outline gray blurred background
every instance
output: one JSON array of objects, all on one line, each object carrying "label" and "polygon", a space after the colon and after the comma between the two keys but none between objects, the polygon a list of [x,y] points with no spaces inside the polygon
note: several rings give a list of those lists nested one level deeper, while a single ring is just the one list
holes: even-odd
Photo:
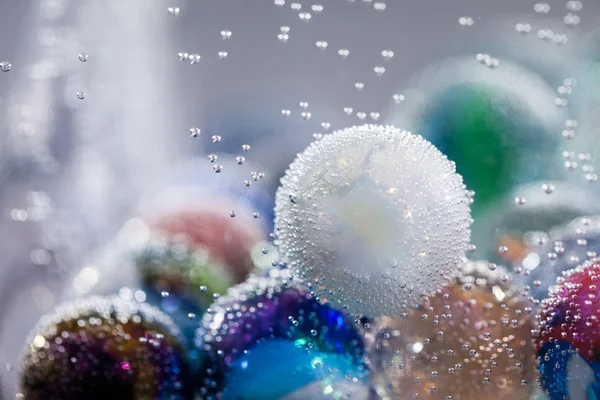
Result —
[{"label": "gray blurred background", "polygon": [[[239,155],[242,144],[252,145],[245,157],[268,176],[261,184],[272,194],[287,165],[317,134],[358,123],[390,120],[397,108],[392,96],[411,84],[411,79],[427,66],[450,57],[488,53],[501,60],[514,60],[544,79],[553,90],[592,56],[595,42],[588,39],[600,20],[600,1],[584,0],[578,27],[568,27],[563,20],[568,11],[564,1],[549,1],[550,13],[535,13],[533,0],[387,0],[384,12],[376,1],[319,0],[299,1],[277,6],[273,0],[227,0],[211,1],[173,0],[0,0],[0,60],[12,63],[10,72],[0,72],[0,373],[4,398],[15,398],[19,354],[26,335],[40,315],[54,308],[74,272],[83,266],[91,252],[107,243],[133,214],[140,200],[148,193],[170,185],[171,174],[180,162],[196,159],[198,167],[213,173],[205,155],[212,153]],[[548,28],[568,34],[569,42],[561,46],[538,38],[538,30]],[[200,61],[193,65],[179,59],[178,52],[199,53]],[[514,27],[518,23],[528,23],[533,28],[529,34],[519,34]],[[473,26],[460,26],[459,17],[472,17]],[[190,138],[190,127],[202,128],[200,138]],[[380,51],[393,49],[394,57],[385,62]],[[170,15],[167,7],[180,7],[179,16]],[[381,77],[374,72],[376,65],[387,68]],[[312,15],[307,23],[298,16],[304,11]],[[337,53],[340,49],[350,50],[346,60]],[[323,5],[321,13],[310,9],[315,3]],[[222,39],[222,30],[232,31],[230,39]],[[221,143],[212,143],[211,135],[221,135]],[[316,46],[317,41],[328,42],[323,51]],[[89,56],[85,63],[78,59],[82,52]],[[363,90],[356,90],[355,82],[365,83]],[[302,111],[311,113],[310,119],[301,118]],[[588,135],[596,146],[595,131]],[[85,92],[85,99],[78,99],[77,92]],[[282,110],[290,110],[290,117],[282,116]],[[306,111],[298,103],[309,102]],[[277,36],[288,34],[286,43]],[[351,116],[343,110],[352,107]],[[357,113],[367,114],[363,121]]]}]

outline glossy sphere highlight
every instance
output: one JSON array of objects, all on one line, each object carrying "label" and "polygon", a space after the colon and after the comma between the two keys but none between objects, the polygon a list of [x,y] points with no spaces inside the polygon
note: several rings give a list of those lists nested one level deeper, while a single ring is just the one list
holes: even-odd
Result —
[{"label": "glossy sphere highlight", "polygon": [[397,318],[384,317],[376,320],[373,340],[369,352],[373,373],[378,383],[378,391],[384,399],[414,399],[511,400],[528,400],[535,387],[535,353],[530,332],[534,324],[526,306],[512,289],[501,281],[499,274],[486,273],[487,263],[481,263],[478,267],[416,308],[409,308]]},{"label": "glossy sphere highlight", "polygon": [[299,269],[318,295],[352,311],[371,316],[397,314],[406,303],[413,301],[422,293],[432,292],[455,275],[469,241],[471,221],[468,198],[459,175],[455,173],[454,164],[422,137],[389,126],[365,125],[335,132],[310,145],[290,166],[276,195],[276,225],[280,254],[287,258],[291,267]]},{"label": "glossy sphere highlight", "polygon": [[106,298],[94,297],[61,306],[53,313],[42,318],[28,339],[22,367],[21,390],[27,400],[114,399],[135,400],[146,399],[192,399],[179,331],[168,317],[149,305],[123,301],[117,298]]},{"label": "glossy sphere highlight", "polygon": [[544,301],[538,343],[538,355],[540,359],[540,372],[542,385],[552,400],[575,399],[592,399],[600,396],[600,382],[596,377],[600,369],[600,325],[598,321],[600,314],[600,293],[598,289],[600,282],[600,260],[596,258],[569,272],[559,285],[551,289],[551,297]]},{"label": "glossy sphere highlight", "polygon": [[362,338],[349,320],[342,314],[329,306],[320,304],[304,290],[282,286],[283,278],[273,278],[279,272],[273,270],[270,277],[251,276],[248,281],[230,289],[228,295],[218,300],[204,317],[196,338],[196,345],[205,352],[204,375],[201,393],[208,398],[214,398],[218,395],[235,399],[239,398],[250,399],[257,395],[253,390],[253,382],[263,382],[261,391],[268,387],[274,398],[283,397],[314,381],[341,379],[348,375],[361,381],[365,375],[365,366],[362,359],[364,347]]}]

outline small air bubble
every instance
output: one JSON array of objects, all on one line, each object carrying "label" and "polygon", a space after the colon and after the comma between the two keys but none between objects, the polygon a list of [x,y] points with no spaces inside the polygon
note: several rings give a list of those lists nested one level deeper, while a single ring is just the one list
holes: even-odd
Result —
[{"label": "small air bubble", "polygon": [[323,50],[327,48],[328,44],[326,41],[324,41],[320,40],[322,41],[318,41],[314,44],[320,49]]},{"label": "small air bubble", "polygon": [[12,64],[6,61],[2,61],[1,63],[0,61],[0,70],[3,72],[8,72],[11,70],[12,66]]},{"label": "small air bubble", "polygon": [[179,16],[180,10],[180,8],[178,7],[168,7],[167,10],[170,16],[175,17]]},{"label": "small air bubble", "polygon": [[526,204],[526,198],[521,196],[518,196],[514,198],[514,203],[517,205],[521,206]]},{"label": "small air bubble", "polygon": [[474,19],[468,16],[463,16],[465,17],[460,17],[458,21],[461,26],[472,26],[474,23]]},{"label": "small air bubble", "polygon": [[89,56],[87,55],[89,54],[84,53],[80,53],[78,56],[78,57],[81,62],[85,62],[87,61]]},{"label": "small air bubble", "polygon": [[391,50],[382,50],[381,53],[382,57],[387,61],[391,60],[394,56],[394,52]]},{"label": "small air bubble", "polygon": [[192,137],[198,137],[201,133],[201,129],[196,127],[193,127],[189,130],[191,138]]},{"label": "small air bubble", "polygon": [[536,3],[534,6],[534,10],[536,13],[543,14],[547,14],[549,13],[551,8],[549,4],[547,3]]},{"label": "small air bubble", "polygon": [[405,96],[401,94],[395,94],[392,96],[393,100],[397,103],[400,103],[405,100]]},{"label": "small air bubble", "polygon": [[543,191],[547,194],[550,194],[554,192],[555,188],[556,187],[552,184],[543,184],[542,187]]},{"label": "small air bubble", "polygon": [[384,11],[386,8],[386,4],[382,2],[378,2],[373,4],[373,8],[377,11]]},{"label": "small air bubble", "polygon": [[310,13],[306,12],[302,12],[298,14],[298,16],[301,20],[305,22],[309,22],[312,17]]}]

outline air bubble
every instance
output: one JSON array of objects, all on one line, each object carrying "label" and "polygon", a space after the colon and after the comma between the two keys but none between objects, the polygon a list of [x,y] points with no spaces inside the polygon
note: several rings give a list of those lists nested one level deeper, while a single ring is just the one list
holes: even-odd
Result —
[{"label": "air bubble", "polygon": [[170,16],[175,17],[179,16],[180,10],[180,8],[178,7],[168,7],[167,10]]},{"label": "air bubble", "polygon": [[471,26],[475,23],[474,22],[473,18],[466,16],[462,17],[460,17],[458,21],[461,26]]},{"label": "air bubble", "polygon": [[11,62],[3,61],[1,62],[0,63],[0,70],[3,72],[8,72],[11,70],[12,66]]},{"label": "air bubble", "polygon": [[522,206],[526,204],[526,198],[521,196],[516,196],[514,199],[514,203],[519,206]]},{"label": "air bubble", "polygon": [[193,127],[189,130],[191,138],[192,137],[196,137],[200,136],[201,133],[201,129],[196,127]]},{"label": "air bubble", "polygon": [[543,191],[547,194],[550,194],[554,192],[555,190],[555,185],[554,185],[550,183],[548,184],[543,184],[542,187]]}]

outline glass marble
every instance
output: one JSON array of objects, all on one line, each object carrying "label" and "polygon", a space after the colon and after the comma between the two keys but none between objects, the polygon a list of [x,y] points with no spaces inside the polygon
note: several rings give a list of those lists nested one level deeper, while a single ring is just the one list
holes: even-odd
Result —
[{"label": "glass marble", "polygon": [[97,400],[116,399],[131,400],[150,399],[161,400],[165,399],[178,400],[193,399],[186,361],[186,356],[181,334],[168,316],[151,306],[115,298],[92,297],[60,306],[52,313],[41,319],[27,340],[21,371],[21,392],[27,400],[68,400],[82,399]]},{"label": "glass marble", "polygon": [[499,267],[492,272],[487,262],[474,262],[465,266],[465,274],[446,288],[440,289],[437,294],[424,300],[421,306],[406,309],[403,313],[393,318],[387,317],[376,319],[369,335],[369,349],[368,354],[378,394],[384,399],[404,399],[421,398],[480,400],[517,399],[528,400],[535,388],[535,353],[530,332],[534,325],[528,304],[522,301],[518,291],[504,281],[505,272]]},{"label": "glass marble", "polygon": [[552,89],[542,77],[515,62],[505,59],[498,68],[482,65],[483,54],[446,59],[443,63],[429,66],[411,80],[411,86],[403,89],[405,96],[412,101],[400,108],[395,108],[390,121],[420,133],[456,163],[457,172],[462,175],[466,185],[477,194],[472,208],[475,218],[482,211],[492,207],[517,185],[542,179],[556,178],[564,174],[560,165],[560,147],[554,131],[561,129],[563,112],[552,105],[555,97]]},{"label": "glass marble", "polygon": [[600,396],[600,357],[600,326],[597,321],[600,314],[599,292],[597,286],[600,281],[600,260],[595,258],[567,272],[564,277],[559,279],[559,285],[551,288],[550,297],[542,302],[539,332],[536,342],[539,360],[540,382],[551,400],[575,399],[594,400]]},{"label": "glass marble", "polygon": [[217,300],[204,317],[196,336],[196,346],[204,354],[203,375],[201,382],[201,394],[207,398],[252,399],[274,399],[284,397],[307,385],[317,382],[328,382],[348,377],[356,382],[367,384],[368,371],[364,360],[364,344],[362,336],[350,318],[326,304],[321,303],[307,291],[283,282],[289,282],[286,271],[274,269],[265,276],[253,275],[245,282],[230,289],[227,295]]}]

